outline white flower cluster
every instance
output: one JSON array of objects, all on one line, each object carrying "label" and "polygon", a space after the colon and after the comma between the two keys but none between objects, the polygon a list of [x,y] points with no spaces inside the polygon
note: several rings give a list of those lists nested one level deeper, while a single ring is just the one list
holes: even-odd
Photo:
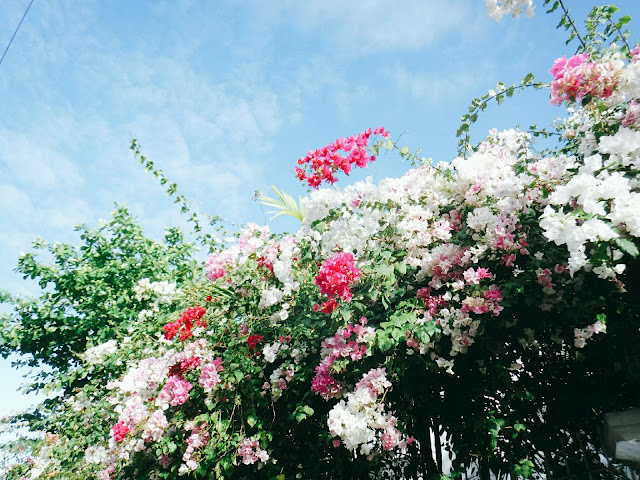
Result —
[{"label": "white flower cluster", "polygon": [[263,348],[262,354],[265,361],[269,363],[273,363],[276,359],[278,352],[284,352],[290,348],[288,344],[283,342],[278,341],[271,344],[266,344]]},{"label": "white flower cluster", "polygon": [[110,355],[114,353],[118,350],[118,342],[112,339],[106,342],[90,348],[86,350],[83,356],[85,360],[88,364],[97,364],[101,363],[103,358]]},{"label": "white flower cluster", "polygon": [[140,301],[152,299],[159,304],[169,303],[176,292],[176,283],[174,282],[163,281],[151,282],[147,277],[139,281],[137,285],[133,288],[136,300]]},{"label": "white flower cluster", "polygon": [[272,400],[276,401],[280,398],[284,390],[287,388],[288,384],[293,378],[295,374],[295,369],[294,365],[290,364],[286,366],[283,365],[275,369],[271,374],[269,378],[269,382],[263,385],[263,390],[271,390]]},{"label": "white flower cluster", "polygon": [[260,301],[258,307],[264,309],[272,306],[282,301],[285,295],[283,291],[276,287],[269,287],[261,291],[261,296]]},{"label": "white flower cluster", "polygon": [[[260,256],[265,265],[269,266],[277,282],[275,285],[268,286],[262,290],[259,308],[267,308],[282,302],[285,297],[289,296],[300,288],[300,284],[296,277],[294,268],[295,258],[299,257],[300,252],[297,239],[291,236],[286,236],[279,241],[273,241],[266,243],[263,249],[255,253]],[[288,311],[289,307],[289,303],[284,303],[281,310],[273,316],[275,320],[286,320],[289,315]]]},{"label": "white flower cluster", "polygon": [[176,288],[176,282],[160,281],[151,282],[148,278],[140,279],[134,289],[136,300],[140,302],[145,301],[150,301],[148,308],[141,310],[138,315],[138,320],[143,320],[147,318],[152,317],[159,312],[160,305],[171,303],[176,295],[180,293]]},{"label": "white flower cluster", "polygon": [[72,411],[77,412],[89,411],[94,404],[91,398],[86,395],[84,391],[81,390],[78,394],[69,397],[66,401]]},{"label": "white flower cluster", "polygon": [[[640,237],[640,181],[637,176],[640,166],[640,110],[635,100],[640,98],[640,76],[637,72],[638,61],[622,67],[620,88],[605,102],[611,107],[604,111],[587,106],[579,109],[568,121],[568,138],[578,138],[578,151],[584,158],[571,158],[562,166],[559,176],[564,178],[563,183],[557,183],[540,222],[547,238],[558,245],[566,245],[569,252],[569,269],[572,274],[581,269],[592,271],[602,278],[615,277],[625,271],[626,265],[620,261],[624,254],[619,248],[618,242]],[[592,264],[590,257],[594,247],[600,243],[607,243],[608,262]],[[595,138],[596,119],[601,124],[613,127],[615,133]]]},{"label": "white flower cluster", "polygon": [[85,460],[87,463],[99,465],[108,462],[108,452],[106,448],[98,445],[88,447],[85,451]]},{"label": "white flower cluster", "polygon": [[590,338],[595,334],[598,334],[602,332],[606,332],[606,325],[600,321],[596,321],[595,323],[583,329],[574,329],[574,346],[578,348],[583,348],[586,344],[586,340]]},{"label": "white flower cluster", "polygon": [[[382,238],[379,233],[390,227],[398,231],[396,243],[399,249],[408,250],[406,262],[416,266],[420,265],[424,257],[430,254],[434,246],[450,239],[456,219],[441,209],[455,202],[478,204],[489,198],[499,198],[498,211],[504,214],[516,213],[533,201],[522,193],[534,178],[526,174],[517,175],[513,168],[519,157],[533,155],[528,149],[529,135],[513,130],[498,132],[494,130],[478,152],[465,159],[459,158],[448,164],[443,164],[436,167],[424,166],[411,170],[404,177],[383,179],[377,186],[370,181],[359,182],[340,191],[317,190],[304,200],[308,214],[297,238],[310,240],[324,259],[337,250],[351,252],[357,258],[377,247]],[[474,214],[486,216],[482,221],[486,235],[494,235],[505,219],[485,208]],[[311,226],[319,220],[325,225],[322,234]],[[326,217],[333,210],[333,215]]]},{"label": "white flower cluster", "polygon": [[[242,231],[236,243],[223,251],[211,255],[207,261],[206,271],[210,279],[226,278],[227,282],[234,282],[234,271],[251,259],[272,272],[274,278],[278,282],[266,282],[261,279],[254,280],[259,286],[261,293],[259,304],[259,308],[265,309],[281,303],[285,297],[289,296],[300,288],[300,283],[296,277],[294,266],[297,262],[300,251],[297,239],[291,236],[286,236],[278,240],[272,237],[270,229],[266,226],[261,227],[250,222]],[[287,320],[289,304],[284,303],[281,310],[274,315],[274,320]]]},{"label": "white flower cluster", "polygon": [[534,6],[532,0],[485,0],[485,6],[488,15],[498,21],[505,15],[510,15],[517,18],[524,13],[529,17],[534,16]]},{"label": "white flower cluster", "polygon": [[359,448],[360,454],[368,456],[378,444],[385,450],[391,450],[397,447],[406,448],[407,442],[396,428],[397,421],[394,416],[384,411],[384,404],[377,400],[391,384],[386,377],[386,369],[378,368],[367,372],[356,386],[355,391],[346,395],[346,401],[342,400],[332,408],[327,421],[330,433],[335,437],[339,437],[345,448],[354,452]]}]

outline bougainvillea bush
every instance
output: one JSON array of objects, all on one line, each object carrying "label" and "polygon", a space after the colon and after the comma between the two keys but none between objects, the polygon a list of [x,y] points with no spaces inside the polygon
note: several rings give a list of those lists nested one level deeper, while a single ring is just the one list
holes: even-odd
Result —
[{"label": "bougainvillea bush", "polygon": [[[80,356],[78,368],[88,380],[75,386],[49,421],[47,435],[28,467],[18,466],[25,478],[193,478],[266,479],[427,478],[468,473],[520,476],[556,473],[571,466],[571,453],[580,451],[580,465],[600,461],[598,430],[604,413],[640,405],[640,388],[629,366],[639,342],[640,126],[640,48],[623,47],[584,51],[556,61],[552,67],[551,102],[570,106],[570,116],[557,128],[555,146],[542,154],[535,150],[530,131],[496,131],[450,163],[418,166],[399,178],[360,182],[341,189],[320,187],[323,182],[335,183],[337,173],[368,164],[382,149],[396,150],[385,129],[378,127],[310,152],[298,162],[297,177],[316,189],[305,199],[306,215],[297,233],[276,236],[266,227],[248,224],[232,243],[208,257],[200,279],[175,286],[141,279],[131,293],[163,308],[146,308],[126,333],[94,345]],[[489,2],[503,15],[510,4],[517,15],[532,2]],[[610,464],[606,475],[616,475],[616,465]]]}]

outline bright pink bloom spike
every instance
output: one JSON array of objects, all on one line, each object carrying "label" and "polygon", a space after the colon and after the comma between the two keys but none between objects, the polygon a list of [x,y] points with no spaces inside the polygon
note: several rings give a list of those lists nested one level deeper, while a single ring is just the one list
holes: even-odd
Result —
[{"label": "bright pink bloom spike", "polygon": [[[377,158],[373,155],[369,156],[366,150],[369,139],[372,135],[380,135],[387,138],[390,134],[382,126],[374,129],[368,129],[355,136],[338,139],[333,143],[314,151],[309,151],[306,156],[296,161],[299,166],[295,168],[296,177],[302,182],[306,181],[309,186],[317,189],[323,181],[330,184],[337,182],[334,172],[341,171],[349,175],[354,165],[362,169]],[[339,151],[345,152],[346,156],[339,154]]]},{"label": "bright pink bloom spike", "polygon": [[315,284],[319,286],[321,293],[328,296],[330,301],[336,296],[348,302],[350,301],[353,295],[350,289],[350,285],[355,281],[359,279],[361,275],[361,271],[355,267],[355,260],[352,253],[345,252],[340,252],[323,263],[318,274],[315,278]]},{"label": "bright pink bloom spike", "polygon": [[122,441],[131,430],[123,421],[121,421],[112,426],[112,435],[118,443]]}]

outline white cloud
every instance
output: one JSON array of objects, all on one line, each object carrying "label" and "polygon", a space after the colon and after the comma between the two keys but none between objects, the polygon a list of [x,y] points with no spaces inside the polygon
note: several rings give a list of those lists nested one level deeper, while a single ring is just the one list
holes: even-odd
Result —
[{"label": "white cloud", "polygon": [[50,190],[56,188],[74,189],[83,183],[84,179],[80,174],[77,167],[65,156],[41,143],[42,139],[35,138],[6,129],[0,125],[0,163],[20,181],[31,188],[37,188]]},{"label": "white cloud", "polygon": [[459,96],[459,92],[464,91],[469,92],[470,97],[474,95],[479,96],[487,86],[487,82],[493,82],[495,65],[484,62],[476,66],[473,72],[464,70],[458,61],[450,65],[447,69],[441,68],[436,71],[432,70],[425,70],[423,65],[411,68],[399,63],[384,69],[384,74],[394,85],[398,92],[405,93],[413,99],[426,101],[433,104],[437,103],[444,104]]},{"label": "white cloud", "polygon": [[304,2],[292,1],[287,3],[287,9],[291,9],[296,16],[296,23],[303,29],[323,30],[323,36],[331,39],[337,45],[348,46],[357,51],[375,52],[402,49],[416,49],[430,45],[446,34],[461,28],[469,21],[471,6],[471,2],[463,0],[448,1],[436,0],[410,0],[399,3],[382,0],[372,0],[364,3],[356,0],[313,0]]},{"label": "white cloud", "polygon": [[33,214],[33,206],[29,197],[24,191],[12,185],[0,185],[0,204],[2,205],[3,215],[13,220],[20,220]]},{"label": "white cloud", "polygon": [[37,217],[40,228],[51,228],[57,231],[68,232],[72,231],[75,226],[82,223],[93,222],[97,219],[96,213],[96,209],[91,206],[85,198],[69,196],[57,196],[54,201],[43,203],[40,207]]}]

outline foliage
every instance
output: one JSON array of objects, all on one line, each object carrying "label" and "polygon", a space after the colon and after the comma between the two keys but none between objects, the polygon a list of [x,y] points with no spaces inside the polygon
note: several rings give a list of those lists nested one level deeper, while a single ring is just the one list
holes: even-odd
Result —
[{"label": "foliage", "polygon": [[263,194],[262,193],[259,197],[260,202],[265,205],[276,209],[267,213],[273,214],[272,219],[280,215],[287,215],[297,219],[303,221],[306,214],[306,210],[301,198],[299,197],[298,204],[292,196],[285,192],[277,189],[275,186],[271,186],[277,197],[269,197]]},{"label": "foliage", "polygon": [[[306,479],[459,478],[463,475],[529,477],[574,468],[578,476],[600,461],[598,432],[604,413],[640,405],[640,386],[628,364],[640,339],[640,183],[640,48],[595,53],[586,48],[585,39],[600,48],[595,30],[604,24],[604,40],[616,35],[626,39],[621,21],[614,23],[611,9],[593,9],[583,37],[560,0],[550,10],[560,9],[585,49],[571,59],[559,59],[553,67],[552,100],[570,105],[574,114],[560,126],[557,146],[544,157],[533,149],[531,134],[513,130],[493,132],[475,148],[462,139],[468,154],[436,167],[385,137],[361,152],[373,130],[312,152],[301,162],[311,170],[298,170],[298,179],[335,182],[334,173],[367,163],[384,147],[419,165],[400,178],[315,191],[305,199],[301,230],[291,235],[275,235],[266,227],[247,224],[233,244],[216,248],[205,263],[205,275],[192,275],[191,246],[152,247],[146,242],[116,247],[111,233],[88,243],[84,251],[52,246],[56,266],[43,266],[24,256],[20,268],[56,288],[32,304],[9,296],[20,314],[7,321],[5,351],[28,353],[53,367],[64,395],[37,424],[49,433],[33,449],[33,465],[17,464],[7,478],[147,478]],[[499,100],[534,82],[529,76],[517,86],[498,85],[498,90],[472,103],[464,134],[490,99]],[[56,326],[51,311],[64,312],[62,324],[74,328],[51,331],[46,351],[36,336],[37,325]],[[109,284],[118,311],[100,295]],[[140,266],[148,256],[160,262],[145,270]],[[618,467],[610,463],[606,475],[614,479]],[[272,203],[294,210],[285,197]]]},{"label": "foliage", "polygon": [[[188,220],[199,243],[212,251],[221,245],[217,236],[204,230],[198,213],[193,208],[192,204],[183,194],[179,193],[178,185],[170,180],[161,169],[156,168],[154,162],[148,159],[142,152],[141,147],[135,138],[131,142],[130,149],[133,153],[134,157],[143,168],[159,181],[162,186],[166,187],[166,195],[174,199],[175,204],[179,205],[181,214],[188,215]],[[202,215],[207,219],[208,226],[213,227],[218,231],[223,231],[220,223],[223,219],[219,216],[213,216],[206,213]]]},{"label": "foliage", "polygon": [[458,153],[462,156],[466,156],[468,151],[473,151],[470,144],[471,138],[469,133],[471,125],[476,122],[480,113],[486,109],[490,101],[494,99],[499,106],[506,98],[511,98],[516,92],[529,87],[537,89],[541,89],[549,85],[542,82],[535,82],[533,73],[528,73],[519,84],[514,84],[507,86],[502,82],[498,82],[495,89],[490,90],[480,98],[474,98],[469,108],[469,112],[465,114],[461,117],[461,124],[455,135],[460,138],[458,141]]},{"label": "foliage", "polygon": [[54,381],[66,393],[87,375],[79,367],[79,355],[92,346],[111,340],[124,338],[137,323],[140,312],[150,304],[147,299],[136,298],[134,289],[140,279],[165,280],[181,283],[191,279],[198,264],[194,257],[195,245],[186,241],[179,228],[168,229],[161,243],[144,236],[141,228],[125,207],[117,206],[112,214],[113,218],[96,229],[81,225],[76,228],[82,242],[79,246],[71,244],[51,243],[38,239],[33,245],[34,251],[21,256],[16,270],[26,278],[35,280],[43,292],[37,298],[25,298],[0,291],[1,300],[14,310],[1,316],[0,352],[5,358],[15,352],[23,356],[22,364],[43,367],[30,389],[37,390]]}]

